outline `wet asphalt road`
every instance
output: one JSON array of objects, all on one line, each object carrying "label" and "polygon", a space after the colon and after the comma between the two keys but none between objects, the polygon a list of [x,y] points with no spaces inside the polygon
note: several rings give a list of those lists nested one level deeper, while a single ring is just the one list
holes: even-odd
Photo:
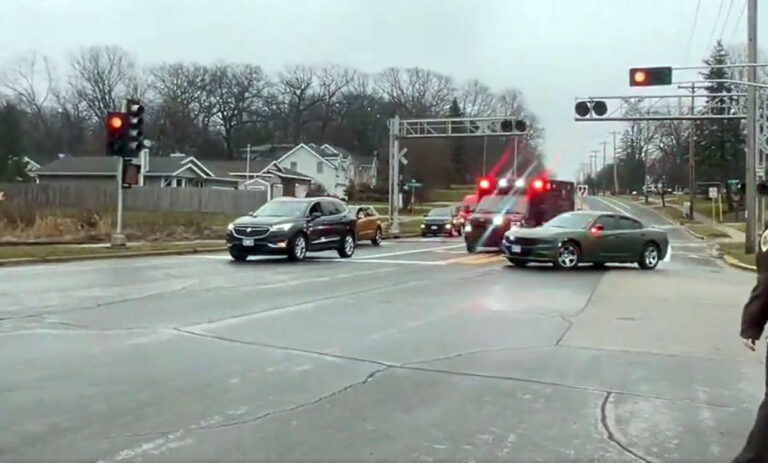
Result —
[{"label": "wet asphalt road", "polygon": [[707,246],[653,212],[636,205],[590,197],[588,208],[629,212],[644,221],[667,228],[673,248],[672,260],[651,273],[629,266],[557,272],[544,265],[516,270],[495,254],[466,255],[461,239],[415,239],[385,242],[380,248],[362,244],[353,259],[343,261],[326,252],[298,265],[269,257],[235,265],[223,254],[131,259],[0,268],[0,461],[162,461],[728,461],[743,442],[763,390],[762,355],[746,353],[738,341],[738,316],[754,276],[725,267],[711,256]]}]

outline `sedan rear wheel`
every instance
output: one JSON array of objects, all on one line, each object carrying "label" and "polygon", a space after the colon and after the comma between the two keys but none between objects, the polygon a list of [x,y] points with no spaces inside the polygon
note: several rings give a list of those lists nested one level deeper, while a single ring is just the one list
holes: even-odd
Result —
[{"label": "sedan rear wheel", "polygon": [[572,242],[565,242],[559,247],[556,259],[554,263],[557,268],[564,269],[570,269],[574,268],[578,265],[580,257],[580,251],[577,245]]},{"label": "sedan rear wheel", "polygon": [[638,264],[641,269],[647,270],[651,270],[656,268],[658,264],[660,259],[660,255],[658,246],[653,243],[647,243],[643,248]]},{"label": "sedan rear wheel", "polygon": [[376,231],[374,238],[371,241],[372,245],[377,246],[379,246],[383,239],[383,235],[382,230],[379,226]]}]

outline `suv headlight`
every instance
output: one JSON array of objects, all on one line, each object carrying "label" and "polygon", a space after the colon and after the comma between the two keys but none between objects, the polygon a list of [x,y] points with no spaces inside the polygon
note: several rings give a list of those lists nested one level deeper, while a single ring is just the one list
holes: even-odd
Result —
[{"label": "suv headlight", "polygon": [[234,223],[229,223],[227,227],[227,229],[228,231],[232,231],[234,228]]},{"label": "suv headlight", "polygon": [[293,224],[291,223],[282,223],[284,224],[279,224],[271,226],[272,231],[287,231],[291,228]]},{"label": "suv headlight", "polygon": [[498,215],[496,216],[494,216],[492,220],[492,223],[497,226],[502,224],[504,219],[503,218],[502,216]]}]

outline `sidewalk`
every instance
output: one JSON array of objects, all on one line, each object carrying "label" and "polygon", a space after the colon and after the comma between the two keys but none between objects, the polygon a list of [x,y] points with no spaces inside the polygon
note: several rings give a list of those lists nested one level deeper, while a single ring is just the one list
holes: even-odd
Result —
[{"label": "sidewalk", "polygon": [[[729,238],[713,239],[716,242],[743,242],[747,239],[745,233],[735,228],[719,222],[708,219],[701,220],[701,215],[694,215],[694,219],[689,223],[711,227],[729,236]],[[679,210],[683,216],[685,212],[683,206],[674,203],[666,202],[666,206]],[[649,198],[649,204],[659,206],[661,205],[661,201],[655,198]],[[640,200],[639,204],[645,204],[644,200]],[[681,225],[685,225],[683,222]]]}]

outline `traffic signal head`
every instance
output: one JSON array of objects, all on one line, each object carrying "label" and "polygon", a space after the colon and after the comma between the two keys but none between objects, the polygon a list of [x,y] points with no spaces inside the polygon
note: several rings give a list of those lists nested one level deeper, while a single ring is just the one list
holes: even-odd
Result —
[{"label": "traffic signal head", "polygon": [[138,100],[134,99],[128,99],[126,103],[128,128],[128,145],[129,155],[135,157],[146,147],[144,138],[143,129],[144,121],[143,117],[144,113],[144,108]]},{"label": "traffic signal head", "polygon": [[672,79],[672,67],[653,67],[649,68],[630,68],[630,87],[641,86],[648,86],[671,85]]},{"label": "traffic signal head", "polygon": [[128,147],[127,132],[127,118],[125,113],[115,112],[111,112],[107,114],[106,125],[107,138],[106,149],[108,155],[117,156],[125,156]]}]

